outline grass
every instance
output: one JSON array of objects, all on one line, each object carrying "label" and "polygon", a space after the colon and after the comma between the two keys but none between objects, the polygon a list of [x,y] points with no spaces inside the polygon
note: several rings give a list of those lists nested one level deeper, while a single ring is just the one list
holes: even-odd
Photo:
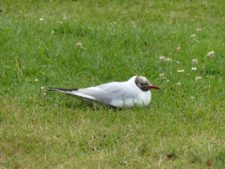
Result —
[{"label": "grass", "polygon": [[[1,0],[0,5],[0,132],[0,168],[156,168],[160,169],[177,168],[187,169],[214,168],[218,169],[225,168],[225,145],[224,141],[225,133],[225,62],[224,1],[220,0],[190,1],[157,1],[117,0],[112,2],[107,0],[88,1],[37,1],[33,0],[17,1]],[[76,99],[55,93],[47,93],[45,88],[49,86],[60,87],[85,87],[115,80],[120,81],[126,80],[134,75],[143,75],[149,78],[151,82],[161,87],[161,92],[152,92],[153,98],[150,107],[127,109],[119,111],[99,106],[95,109]],[[162,55],[171,58],[171,62],[163,61],[158,58]],[[215,55],[211,58],[206,56],[209,51],[214,51]],[[192,65],[192,59],[198,59],[198,64]],[[192,71],[191,67],[196,67],[197,71]],[[199,75],[201,80],[195,80]],[[183,73],[176,72],[183,69]]]}]

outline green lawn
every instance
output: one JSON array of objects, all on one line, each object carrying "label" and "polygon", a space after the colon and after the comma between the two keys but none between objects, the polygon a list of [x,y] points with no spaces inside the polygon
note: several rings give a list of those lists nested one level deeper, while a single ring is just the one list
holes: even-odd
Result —
[{"label": "green lawn", "polygon": [[[55,168],[59,169],[76,168],[138,169],[142,168],[165,169],[225,169],[225,18],[225,0],[184,1],[176,0],[167,1],[139,0],[98,0],[94,1],[88,0],[47,1],[29,0],[20,1],[12,0],[0,0],[0,168]],[[115,110],[100,106],[95,109],[91,106],[75,98],[56,93],[50,93],[46,92],[46,87],[86,87],[112,81],[125,81],[134,75],[144,75],[153,83],[161,87],[160,91],[153,91],[151,105],[143,108],[138,107],[131,109]]]}]

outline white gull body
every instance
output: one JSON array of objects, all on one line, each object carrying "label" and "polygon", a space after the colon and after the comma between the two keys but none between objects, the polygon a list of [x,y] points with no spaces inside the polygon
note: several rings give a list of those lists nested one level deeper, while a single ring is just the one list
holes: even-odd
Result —
[{"label": "white gull body", "polygon": [[[53,88],[49,89],[52,91],[56,91],[75,96],[99,102],[104,104],[107,105],[119,108],[124,107],[132,107],[136,105],[141,106],[146,106],[150,104],[151,100],[150,84],[146,78],[142,76],[132,76],[128,81],[122,82],[112,82],[103,84],[93,87],[84,88],[76,89],[71,89]],[[146,84],[148,84],[149,89],[145,90],[141,90],[143,89],[137,84],[139,84],[138,79],[142,79],[139,81],[146,81]],[[159,89],[159,88],[153,85],[152,85],[154,89]],[[142,84],[144,83],[139,82]]]}]

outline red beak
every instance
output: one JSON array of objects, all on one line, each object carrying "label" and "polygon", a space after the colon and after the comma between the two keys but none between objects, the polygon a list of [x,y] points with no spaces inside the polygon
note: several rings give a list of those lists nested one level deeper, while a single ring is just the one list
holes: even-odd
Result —
[{"label": "red beak", "polygon": [[159,90],[160,88],[156,86],[151,84],[151,85],[148,86],[148,87],[150,90],[153,89]]}]

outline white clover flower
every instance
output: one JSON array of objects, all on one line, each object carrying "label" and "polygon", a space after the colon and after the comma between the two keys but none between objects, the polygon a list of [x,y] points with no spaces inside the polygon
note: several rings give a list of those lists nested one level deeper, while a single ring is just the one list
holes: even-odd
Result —
[{"label": "white clover flower", "polygon": [[113,25],[117,25],[117,23],[118,22],[114,21],[110,23]]},{"label": "white clover flower", "polygon": [[166,59],[166,57],[164,56],[160,56],[159,58],[161,61],[165,61]]},{"label": "white clover flower", "polygon": [[197,33],[198,32],[202,31],[202,29],[200,28],[196,28]]},{"label": "white clover flower", "polygon": [[63,16],[63,19],[67,19],[67,17],[65,13]]},{"label": "white clover flower", "polygon": [[184,69],[181,69],[176,71],[179,73],[183,73],[184,71]]},{"label": "white clover flower", "polygon": [[41,86],[41,90],[44,90],[46,88],[43,86]]},{"label": "white clover flower", "polygon": [[192,64],[194,65],[198,64],[198,59],[192,59]]},{"label": "white clover flower", "polygon": [[181,82],[178,82],[177,85],[180,86],[181,84]]},{"label": "white clover flower", "polygon": [[196,67],[192,67],[191,69],[192,71],[196,71],[198,69]]},{"label": "white clover flower", "polygon": [[63,22],[61,21],[56,21],[60,24],[63,24]]},{"label": "white clover flower", "polygon": [[198,81],[202,79],[202,77],[200,76],[196,76],[195,80]]},{"label": "white clover flower", "polygon": [[53,30],[50,32],[53,34],[56,32]]},{"label": "white clover flower", "polygon": [[179,46],[175,49],[178,51],[182,48]]},{"label": "white clover flower", "polygon": [[161,80],[166,79],[165,76],[165,74],[164,73],[160,73],[159,76]]},{"label": "white clover flower", "polygon": [[191,34],[190,36],[191,38],[195,38],[196,36],[196,34]]},{"label": "white clover flower", "polygon": [[215,52],[213,51],[211,51],[207,53],[207,57],[211,58],[215,56]]},{"label": "white clover flower", "polygon": [[171,62],[173,60],[170,58],[166,58],[167,63],[168,62]]},{"label": "white clover flower", "polygon": [[159,75],[160,77],[164,77],[166,75],[164,73],[160,73]]},{"label": "white clover flower", "polygon": [[193,100],[194,98],[194,96],[192,96],[189,98]]},{"label": "white clover flower", "polygon": [[43,18],[39,18],[40,21],[43,21],[45,19]]},{"label": "white clover flower", "polygon": [[76,47],[83,49],[84,49],[83,44],[81,42],[77,42],[79,43],[76,43]]},{"label": "white clover flower", "polygon": [[171,58],[163,56],[161,56],[159,57],[160,61],[167,62],[171,62],[173,60]]},{"label": "white clover flower", "polygon": [[34,81],[37,82],[40,80],[36,78]]}]

